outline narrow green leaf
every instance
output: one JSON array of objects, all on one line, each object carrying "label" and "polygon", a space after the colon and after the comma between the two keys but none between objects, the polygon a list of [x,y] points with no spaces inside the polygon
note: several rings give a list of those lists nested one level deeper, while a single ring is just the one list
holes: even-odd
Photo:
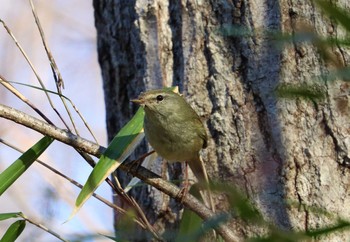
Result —
[{"label": "narrow green leaf", "polygon": [[281,229],[274,227],[269,229],[271,230],[267,236],[248,238],[250,239],[246,241],[249,242],[281,242],[279,241],[288,242],[293,242],[308,241],[308,237],[303,234],[304,233],[290,231]]},{"label": "narrow green leaf", "polygon": [[[195,213],[191,210],[185,207],[184,210],[179,229],[176,241],[181,241],[185,238],[190,239],[194,241],[197,241],[203,232],[201,228],[202,227],[203,219],[201,218]],[[200,200],[202,201],[199,189],[195,186],[192,186],[189,192],[194,196]],[[170,234],[169,238],[173,237],[175,236]]]},{"label": "narrow green leaf", "polygon": [[335,20],[341,25],[349,32],[350,32],[350,12],[345,10],[345,9],[338,7],[330,2],[331,1],[321,0],[315,0],[315,1],[320,8],[330,17]]},{"label": "narrow green leaf", "polygon": [[0,214],[0,221],[12,218],[15,218],[20,217],[21,213],[19,212],[15,212],[17,213],[4,213]]},{"label": "narrow green leaf", "polygon": [[166,231],[165,236],[167,238],[172,238],[176,237],[175,241],[179,242],[184,240],[185,239],[195,241],[197,241],[203,233],[202,227],[203,219],[202,219],[196,214],[192,211],[186,208],[185,207],[184,212],[181,221],[179,231],[177,235],[176,235],[174,231],[173,232],[169,231]]},{"label": "narrow green leaf", "polygon": [[321,228],[308,231],[306,231],[305,235],[312,237],[317,237],[329,234],[340,230],[345,230],[345,229],[349,230],[350,226],[350,222],[348,221],[343,220],[339,220],[336,224]]},{"label": "narrow green leaf", "polygon": [[[216,229],[219,225],[228,221],[231,215],[224,213],[218,214],[212,217],[205,221],[192,211],[184,207],[184,212],[180,223],[180,227],[177,235],[172,231],[167,231],[164,235],[165,238],[171,240],[176,236],[175,242],[188,241],[199,241],[209,234],[208,233],[214,229]],[[200,189],[196,186],[191,186],[190,193],[198,199],[201,200]]]},{"label": "narrow green leaf", "polygon": [[[175,240],[176,242],[187,241],[201,241],[206,235],[210,236],[208,233],[214,229],[218,228],[220,224],[226,223],[231,217],[229,214],[225,213],[218,214],[208,220],[204,221],[196,214],[192,211],[185,208],[182,219],[181,218],[180,228]],[[167,239],[171,240],[176,236],[168,231],[167,230],[164,236]],[[221,237],[216,241],[220,241]]]},{"label": "narrow green leaf", "polygon": [[314,33],[309,31],[305,31],[301,30],[301,31],[293,33],[294,34],[287,33],[283,33],[277,32],[272,35],[273,39],[273,40],[282,42],[291,43],[309,42],[313,42],[316,40],[318,40],[318,36]]},{"label": "narrow green leaf", "polygon": [[231,37],[251,37],[255,35],[255,33],[251,30],[246,27],[242,26],[242,25],[224,24],[217,30],[218,33],[224,36]]},{"label": "narrow green leaf", "polygon": [[300,85],[284,84],[280,84],[276,90],[276,92],[277,96],[283,98],[301,98],[308,99],[313,101],[317,100],[321,100],[325,98],[326,94],[324,90],[319,86],[315,85]]},{"label": "narrow green leaf", "polygon": [[54,140],[53,138],[46,136],[43,138],[33,146],[24,153],[13,163],[5,170],[0,174],[0,195],[1,195],[20,177],[33,163],[46,149]]},{"label": "narrow green leaf", "polygon": [[246,221],[248,221],[252,223],[259,223],[263,224],[267,222],[265,222],[263,217],[260,213],[257,207],[254,206],[237,188],[230,184],[216,182],[212,182],[210,185],[212,191],[224,192],[227,195],[230,207],[231,212],[232,211],[234,215],[239,217]]},{"label": "narrow green leaf", "polygon": [[23,231],[25,227],[26,223],[26,221],[24,220],[19,220],[10,225],[10,226],[7,230],[4,235],[1,239],[0,242],[12,242],[16,241],[16,240]]},{"label": "narrow green leaf", "polygon": [[73,211],[68,220],[72,218],[82,206],[91,196],[97,188],[112,172],[116,170],[119,166],[134,150],[144,137],[143,128],[143,124],[144,112],[141,107],[134,116],[118,133],[114,138],[111,143],[94,168],[83,187],[76,200],[75,207]]},{"label": "narrow green leaf", "polygon": [[321,78],[329,82],[336,81],[336,80],[340,80],[349,82],[350,80],[350,68],[348,67],[345,68],[337,69],[333,71],[331,71],[327,74],[323,75],[320,75]]}]

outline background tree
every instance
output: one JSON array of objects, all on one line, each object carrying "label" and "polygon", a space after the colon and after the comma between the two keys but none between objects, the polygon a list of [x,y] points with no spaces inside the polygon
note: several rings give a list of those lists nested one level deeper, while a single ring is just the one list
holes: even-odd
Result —
[{"label": "background tree", "polygon": [[[293,34],[301,30],[311,29],[321,36],[338,38],[345,32],[332,21],[324,17],[311,1],[255,1],[249,0],[227,1],[122,1],[101,1],[94,1],[96,27],[98,35],[98,52],[103,77],[107,117],[108,136],[110,140],[135,111],[135,107],[128,101],[143,90],[178,85],[189,101],[203,119],[209,134],[209,147],[202,153],[211,178],[238,186],[260,210],[265,218],[281,228],[287,229],[306,230],[324,226],[330,221],[327,217],[312,213],[309,206],[321,208],[335,215],[350,218],[350,211],[347,205],[350,201],[349,191],[349,111],[347,99],[349,88],[345,82],[327,82],[320,80],[317,84],[327,92],[327,98],[320,102],[312,102],[299,98],[291,100],[279,99],[273,94],[278,84],[307,84],[330,71],[332,66],[327,63],[317,49],[311,44],[294,41],[282,49],[264,31]],[[159,193],[144,187],[138,198],[151,221],[165,228],[177,226],[179,205],[171,202]],[[349,61],[349,51],[336,45],[331,52],[342,66],[347,66]],[[245,38],[241,35],[232,36],[223,34],[222,28],[238,26],[256,33]],[[253,235],[260,232],[253,227],[242,223],[233,223],[232,228],[243,236]],[[225,210],[225,194],[215,196],[216,208]],[[346,239],[349,234],[331,234],[327,241]],[[350,3],[346,0],[339,0],[336,4],[349,9]],[[171,178],[180,174],[176,167],[171,169]],[[286,201],[292,201],[294,205],[287,205]]]}]

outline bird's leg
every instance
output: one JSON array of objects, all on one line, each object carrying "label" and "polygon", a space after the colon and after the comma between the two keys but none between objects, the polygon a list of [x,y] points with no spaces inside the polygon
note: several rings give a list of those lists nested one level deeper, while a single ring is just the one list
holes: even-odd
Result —
[{"label": "bird's leg", "polygon": [[155,152],[154,150],[153,150],[149,152],[144,154],[137,159],[130,162],[130,166],[127,172],[128,174],[135,166],[136,172],[140,166],[145,158]]},{"label": "bird's leg", "polygon": [[181,203],[182,203],[184,199],[187,194],[189,189],[188,190],[189,186],[188,173],[188,164],[186,160],[185,165],[185,180],[183,188],[182,187],[179,193],[178,193],[176,197],[179,198]]}]

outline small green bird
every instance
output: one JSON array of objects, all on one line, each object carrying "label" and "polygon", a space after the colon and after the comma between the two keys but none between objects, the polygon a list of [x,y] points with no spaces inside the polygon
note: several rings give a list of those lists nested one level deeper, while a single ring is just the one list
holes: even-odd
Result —
[{"label": "small green bird", "polygon": [[199,152],[202,148],[206,148],[207,144],[207,134],[202,122],[197,114],[185,100],[182,96],[170,90],[161,89],[157,90],[153,90],[141,93],[138,98],[131,101],[140,105],[145,109],[144,128],[146,138],[150,144],[159,155],[170,162],[187,162],[200,183],[208,183],[208,177],[203,162],[200,157]]}]

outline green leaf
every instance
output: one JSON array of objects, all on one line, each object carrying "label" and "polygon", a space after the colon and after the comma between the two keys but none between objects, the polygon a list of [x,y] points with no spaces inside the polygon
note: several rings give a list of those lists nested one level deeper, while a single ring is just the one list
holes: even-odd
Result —
[{"label": "green leaf", "polygon": [[[229,214],[223,213],[218,214],[206,221],[203,221],[198,215],[191,211],[185,208],[183,216],[181,220],[180,229],[175,241],[177,242],[186,241],[201,241],[206,235],[206,238],[210,238],[211,234],[207,234],[214,229],[218,228],[220,224],[226,223],[231,217]],[[175,235],[168,232],[165,234],[165,238],[172,240]],[[217,241],[221,241],[222,239],[220,236]]]},{"label": "green leaf", "polygon": [[326,91],[322,90],[320,86],[314,85],[302,85],[284,84],[280,84],[276,90],[276,93],[278,97],[287,98],[298,98],[296,97],[312,100],[310,101],[320,100],[324,99],[326,96]]},{"label": "green leaf", "polygon": [[232,185],[226,183],[212,182],[210,185],[212,191],[224,192],[226,195],[228,199],[230,207],[231,212],[236,216],[237,216],[241,218],[245,221],[258,224],[264,224],[265,222],[257,207],[254,206],[242,192]]},{"label": "green leaf", "polygon": [[350,79],[350,68],[348,67],[345,68],[337,69],[333,71],[331,71],[327,74],[323,75],[320,75],[321,78],[329,82],[335,81],[338,80],[347,81],[347,83]]},{"label": "green leaf", "polygon": [[[184,210],[183,215],[181,220],[178,234],[176,240],[177,241],[179,242],[184,240],[184,239],[188,240],[197,241],[203,233],[207,231],[203,231],[202,227],[203,219],[201,218],[195,213],[191,210],[185,207]],[[192,186],[190,190],[190,193],[197,198],[201,200],[200,198],[201,198],[198,187]],[[170,240],[170,238],[174,238],[174,234],[171,234],[171,232],[168,232],[167,236]]]},{"label": "green leaf", "polygon": [[225,24],[223,24],[216,32],[224,36],[231,37],[245,37],[245,38],[249,37],[253,37],[255,34],[252,30],[248,29],[248,28],[241,25]]},{"label": "green leaf", "polygon": [[180,227],[177,235],[176,236],[175,231],[166,231],[166,232],[163,236],[167,239],[171,240],[172,238],[176,237],[176,242],[187,241],[198,241],[205,232],[202,228],[203,219],[202,219],[196,214],[192,211],[186,208],[185,207],[184,212],[180,223]]},{"label": "green leaf", "polygon": [[79,210],[86,201],[90,198],[93,193],[97,188],[111,173],[117,169],[120,165],[134,150],[144,137],[143,126],[144,111],[141,107],[134,116],[118,133],[114,138],[111,143],[94,168],[83,187],[76,200],[74,209],[68,220],[70,220]]},{"label": "green leaf", "polygon": [[22,215],[21,212],[18,212],[14,213],[6,213],[0,214],[0,221],[12,218],[22,217],[20,216]]},{"label": "green leaf", "polygon": [[336,224],[321,228],[308,231],[306,231],[305,235],[312,237],[317,237],[329,234],[329,233],[333,233],[340,230],[348,229],[349,231],[350,226],[350,222],[348,221],[342,220],[340,218]]},{"label": "green leaf", "polygon": [[330,2],[331,1],[319,0],[315,0],[316,4],[330,17],[334,20],[335,20],[341,25],[349,32],[350,32],[350,12],[349,12],[342,8],[338,7]]},{"label": "green leaf", "polygon": [[288,231],[281,229],[273,227],[274,228],[270,228],[270,231],[268,236],[254,237],[248,239],[247,242],[281,242],[279,241],[288,242],[293,242],[308,241],[308,237],[299,232]]},{"label": "green leaf", "polygon": [[[164,237],[168,240],[172,240],[176,236],[175,242],[188,241],[200,241],[207,235],[205,242],[209,239],[211,235],[208,233],[217,228],[219,225],[228,221],[230,217],[230,215],[226,213],[221,213],[214,216],[205,221],[201,218],[195,213],[189,209],[185,207],[183,215],[180,223],[180,227],[177,236],[174,231],[165,231]],[[191,187],[190,192],[195,197],[203,202],[201,198],[200,189],[198,186],[195,185]]]},{"label": "green leaf", "polygon": [[7,230],[4,235],[1,239],[0,242],[12,242],[16,241],[16,240],[23,231],[25,227],[26,223],[26,221],[24,220],[19,220],[10,225],[10,226]]},{"label": "green leaf", "polygon": [[13,163],[5,170],[0,174],[0,195],[1,195],[20,177],[33,163],[46,149],[54,140],[53,138],[46,136],[43,138],[33,146],[24,153]]}]

